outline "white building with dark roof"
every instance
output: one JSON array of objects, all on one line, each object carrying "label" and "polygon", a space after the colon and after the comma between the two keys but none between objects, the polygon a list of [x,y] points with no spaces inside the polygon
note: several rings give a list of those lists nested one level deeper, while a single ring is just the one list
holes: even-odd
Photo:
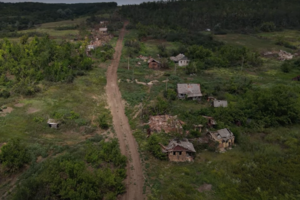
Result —
[{"label": "white building with dark roof", "polygon": [[187,66],[189,64],[190,60],[183,54],[180,54],[175,57],[170,57],[170,60],[175,61],[173,62],[178,63],[178,66]]}]

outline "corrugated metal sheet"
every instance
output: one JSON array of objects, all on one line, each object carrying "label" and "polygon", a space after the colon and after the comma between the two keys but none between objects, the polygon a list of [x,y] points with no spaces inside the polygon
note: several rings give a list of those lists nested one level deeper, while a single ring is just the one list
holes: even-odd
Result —
[{"label": "corrugated metal sheet", "polygon": [[197,97],[202,96],[201,90],[200,88],[200,84],[177,84],[177,90],[178,94],[185,94],[189,97]]}]

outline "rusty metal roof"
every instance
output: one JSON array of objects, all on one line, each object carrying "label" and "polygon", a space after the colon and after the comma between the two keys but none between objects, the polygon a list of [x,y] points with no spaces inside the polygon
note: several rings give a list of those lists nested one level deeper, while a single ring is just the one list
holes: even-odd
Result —
[{"label": "rusty metal roof", "polygon": [[[185,140],[181,140],[179,141],[175,140],[171,140],[169,144],[167,145],[169,146],[163,146],[163,147],[162,151],[166,153],[166,152],[179,151],[183,151],[185,148],[185,150],[189,152],[194,152],[195,154],[196,150],[194,148],[193,144],[191,143],[186,139]],[[184,149],[182,149],[183,147]]]}]

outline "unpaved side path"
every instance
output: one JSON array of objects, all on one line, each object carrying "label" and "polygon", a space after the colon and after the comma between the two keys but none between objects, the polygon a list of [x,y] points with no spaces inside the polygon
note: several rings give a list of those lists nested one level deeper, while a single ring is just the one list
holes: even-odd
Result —
[{"label": "unpaved side path", "polygon": [[138,146],[132,134],[128,120],[125,114],[125,107],[122,101],[122,96],[119,90],[117,80],[117,70],[119,63],[123,46],[123,40],[125,32],[125,27],[128,23],[127,21],[120,33],[115,50],[114,58],[111,65],[107,71],[107,82],[106,89],[108,104],[112,114],[113,118],[113,125],[120,145],[121,153],[128,158],[127,170],[126,189],[126,193],[122,197],[123,200],[144,200],[143,190],[144,180],[142,167],[138,151]]}]

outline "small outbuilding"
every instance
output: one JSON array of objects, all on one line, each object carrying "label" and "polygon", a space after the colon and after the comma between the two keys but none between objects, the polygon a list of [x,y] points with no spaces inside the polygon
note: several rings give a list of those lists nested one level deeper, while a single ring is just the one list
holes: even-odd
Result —
[{"label": "small outbuilding", "polygon": [[160,69],[161,67],[161,63],[158,61],[152,58],[151,57],[148,61],[148,65],[150,69]]},{"label": "small outbuilding", "polygon": [[177,84],[177,88],[178,98],[180,99],[191,98],[194,100],[201,100],[202,95],[200,87],[200,84]]},{"label": "small outbuilding", "polygon": [[225,100],[214,100],[212,103],[213,107],[227,107],[228,106],[228,102]]},{"label": "small outbuilding", "polygon": [[88,45],[87,48],[88,51],[94,50],[95,48],[95,46],[93,45]]},{"label": "small outbuilding", "polygon": [[162,152],[167,154],[170,161],[177,162],[189,162],[193,161],[193,156],[196,152],[192,143],[191,143],[186,139],[182,140],[171,140],[168,145],[168,146],[161,145],[162,149]]},{"label": "small outbuilding", "polygon": [[178,66],[187,66],[189,64],[190,60],[183,54],[180,54],[174,57],[170,57],[170,61],[171,60],[176,63],[178,63]]},{"label": "small outbuilding", "polygon": [[109,30],[105,27],[103,28],[99,28],[99,32],[102,33],[107,33],[108,31]]},{"label": "small outbuilding", "polygon": [[235,138],[234,135],[229,129],[225,128],[224,129],[218,130],[215,132],[208,132],[207,135],[210,139],[219,143],[218,149],[223,149],[231,147],[234,143]]},{"label": "small outbuilding", "polygon": [[55,129],[59,128],[60,124],[60,122],[54,119],[48,119],[47,123],[50,128],[55,128]]}]

